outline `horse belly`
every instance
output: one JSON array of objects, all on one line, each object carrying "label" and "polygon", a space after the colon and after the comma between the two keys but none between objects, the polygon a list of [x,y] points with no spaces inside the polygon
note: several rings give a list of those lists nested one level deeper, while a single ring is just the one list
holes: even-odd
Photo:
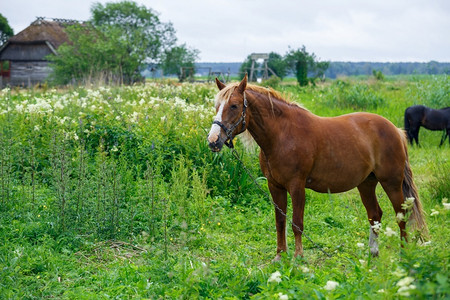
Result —
[{"label": "horse belly", "polygon": [[[374,170],[374,161],[369,151],[364,151],[360,147],[360,151],[354,151],[347,149],[348,153],[335,156],[330,156],[316,162],[308,177],[306,179],[306,187],[318,192],[325,193],[329,192],[334,193],[344,192],[352,189],[356,187],[367,178],[367,176]],[[361,152],[365,152],[363,156]]]},{"label": "horse belly", "polygon": [[352,175],[345,176],[340,175],[332,178],[324,177],[317,179],[313,176],[307,178],[305,187],[314,191],[322,193],[339,193],[343,192],[348,191],[356,187],[366,178],[367,178],[368,174],[358,176]]}]

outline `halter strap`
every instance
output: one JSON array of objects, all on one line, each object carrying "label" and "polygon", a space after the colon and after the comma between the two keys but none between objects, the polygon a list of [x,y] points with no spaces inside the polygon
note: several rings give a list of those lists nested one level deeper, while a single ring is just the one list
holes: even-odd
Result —
[{"label": "halter strap", "polygon": [[242,121],[242,128],[239,133],[235,134],[237,135],[245,131],[246,129],[246,123],[245,119],[246,115],[246,108],[248,107],[248,103],[246,97],[245,90],[243,94],[244,95],[243,108],[243,110],[241,116],[238,121],[229,128],[227,128],[224,124],[217,120],[213,121],[213,124],[216,124],[220,126],[224,131],[227,137],[227,140],[225,140],[224,144],[231,149],[234,148],[233,140],[234,136],[233,137],[233,132],[239,125]]}]

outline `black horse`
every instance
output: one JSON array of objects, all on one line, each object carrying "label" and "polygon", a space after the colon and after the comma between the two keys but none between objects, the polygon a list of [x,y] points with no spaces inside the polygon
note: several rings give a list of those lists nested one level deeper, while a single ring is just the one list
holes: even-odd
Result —
[{"label": "black horse", "polygon": [[404,128],[407,133],[408,140],[412,145],[415,139],[417,145],[420,145],[418,140],[420,125],[430,130],[443,130],[443,134],[441,139],[440,146],[444,143],[447,137],[449,137],[449,144],[450,142],[450,107],[439,109],[434,109],[421,105],[416,105],[408,107],[405,111],[404,118]]}]

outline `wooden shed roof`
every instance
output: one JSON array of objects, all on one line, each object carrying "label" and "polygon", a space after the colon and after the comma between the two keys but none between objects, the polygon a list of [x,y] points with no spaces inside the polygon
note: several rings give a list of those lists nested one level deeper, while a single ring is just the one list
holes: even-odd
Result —
[{"label": "wooden shed roof", "polygon": [[12,37],[7,41],[10,43],[28,43],[45,42],[49,42],[55,49],[65,42],[69,41],[68,37],[64,29],[70,22],[48,21],[42,18],[38,18],[37,20],[32,23],[26,28],[17,34]]}]

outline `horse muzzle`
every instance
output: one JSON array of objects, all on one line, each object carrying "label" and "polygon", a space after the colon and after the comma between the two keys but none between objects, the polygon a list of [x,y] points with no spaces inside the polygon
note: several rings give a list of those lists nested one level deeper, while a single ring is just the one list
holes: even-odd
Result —
[{"label": "horse muzzle", "polygon": [[221,150],[222,148],[224,143],[219,139],[216,140],[218,141],[212,142],[209,143],[209,148],[210,146],[211,151],[216,152],[222,151]]}]

